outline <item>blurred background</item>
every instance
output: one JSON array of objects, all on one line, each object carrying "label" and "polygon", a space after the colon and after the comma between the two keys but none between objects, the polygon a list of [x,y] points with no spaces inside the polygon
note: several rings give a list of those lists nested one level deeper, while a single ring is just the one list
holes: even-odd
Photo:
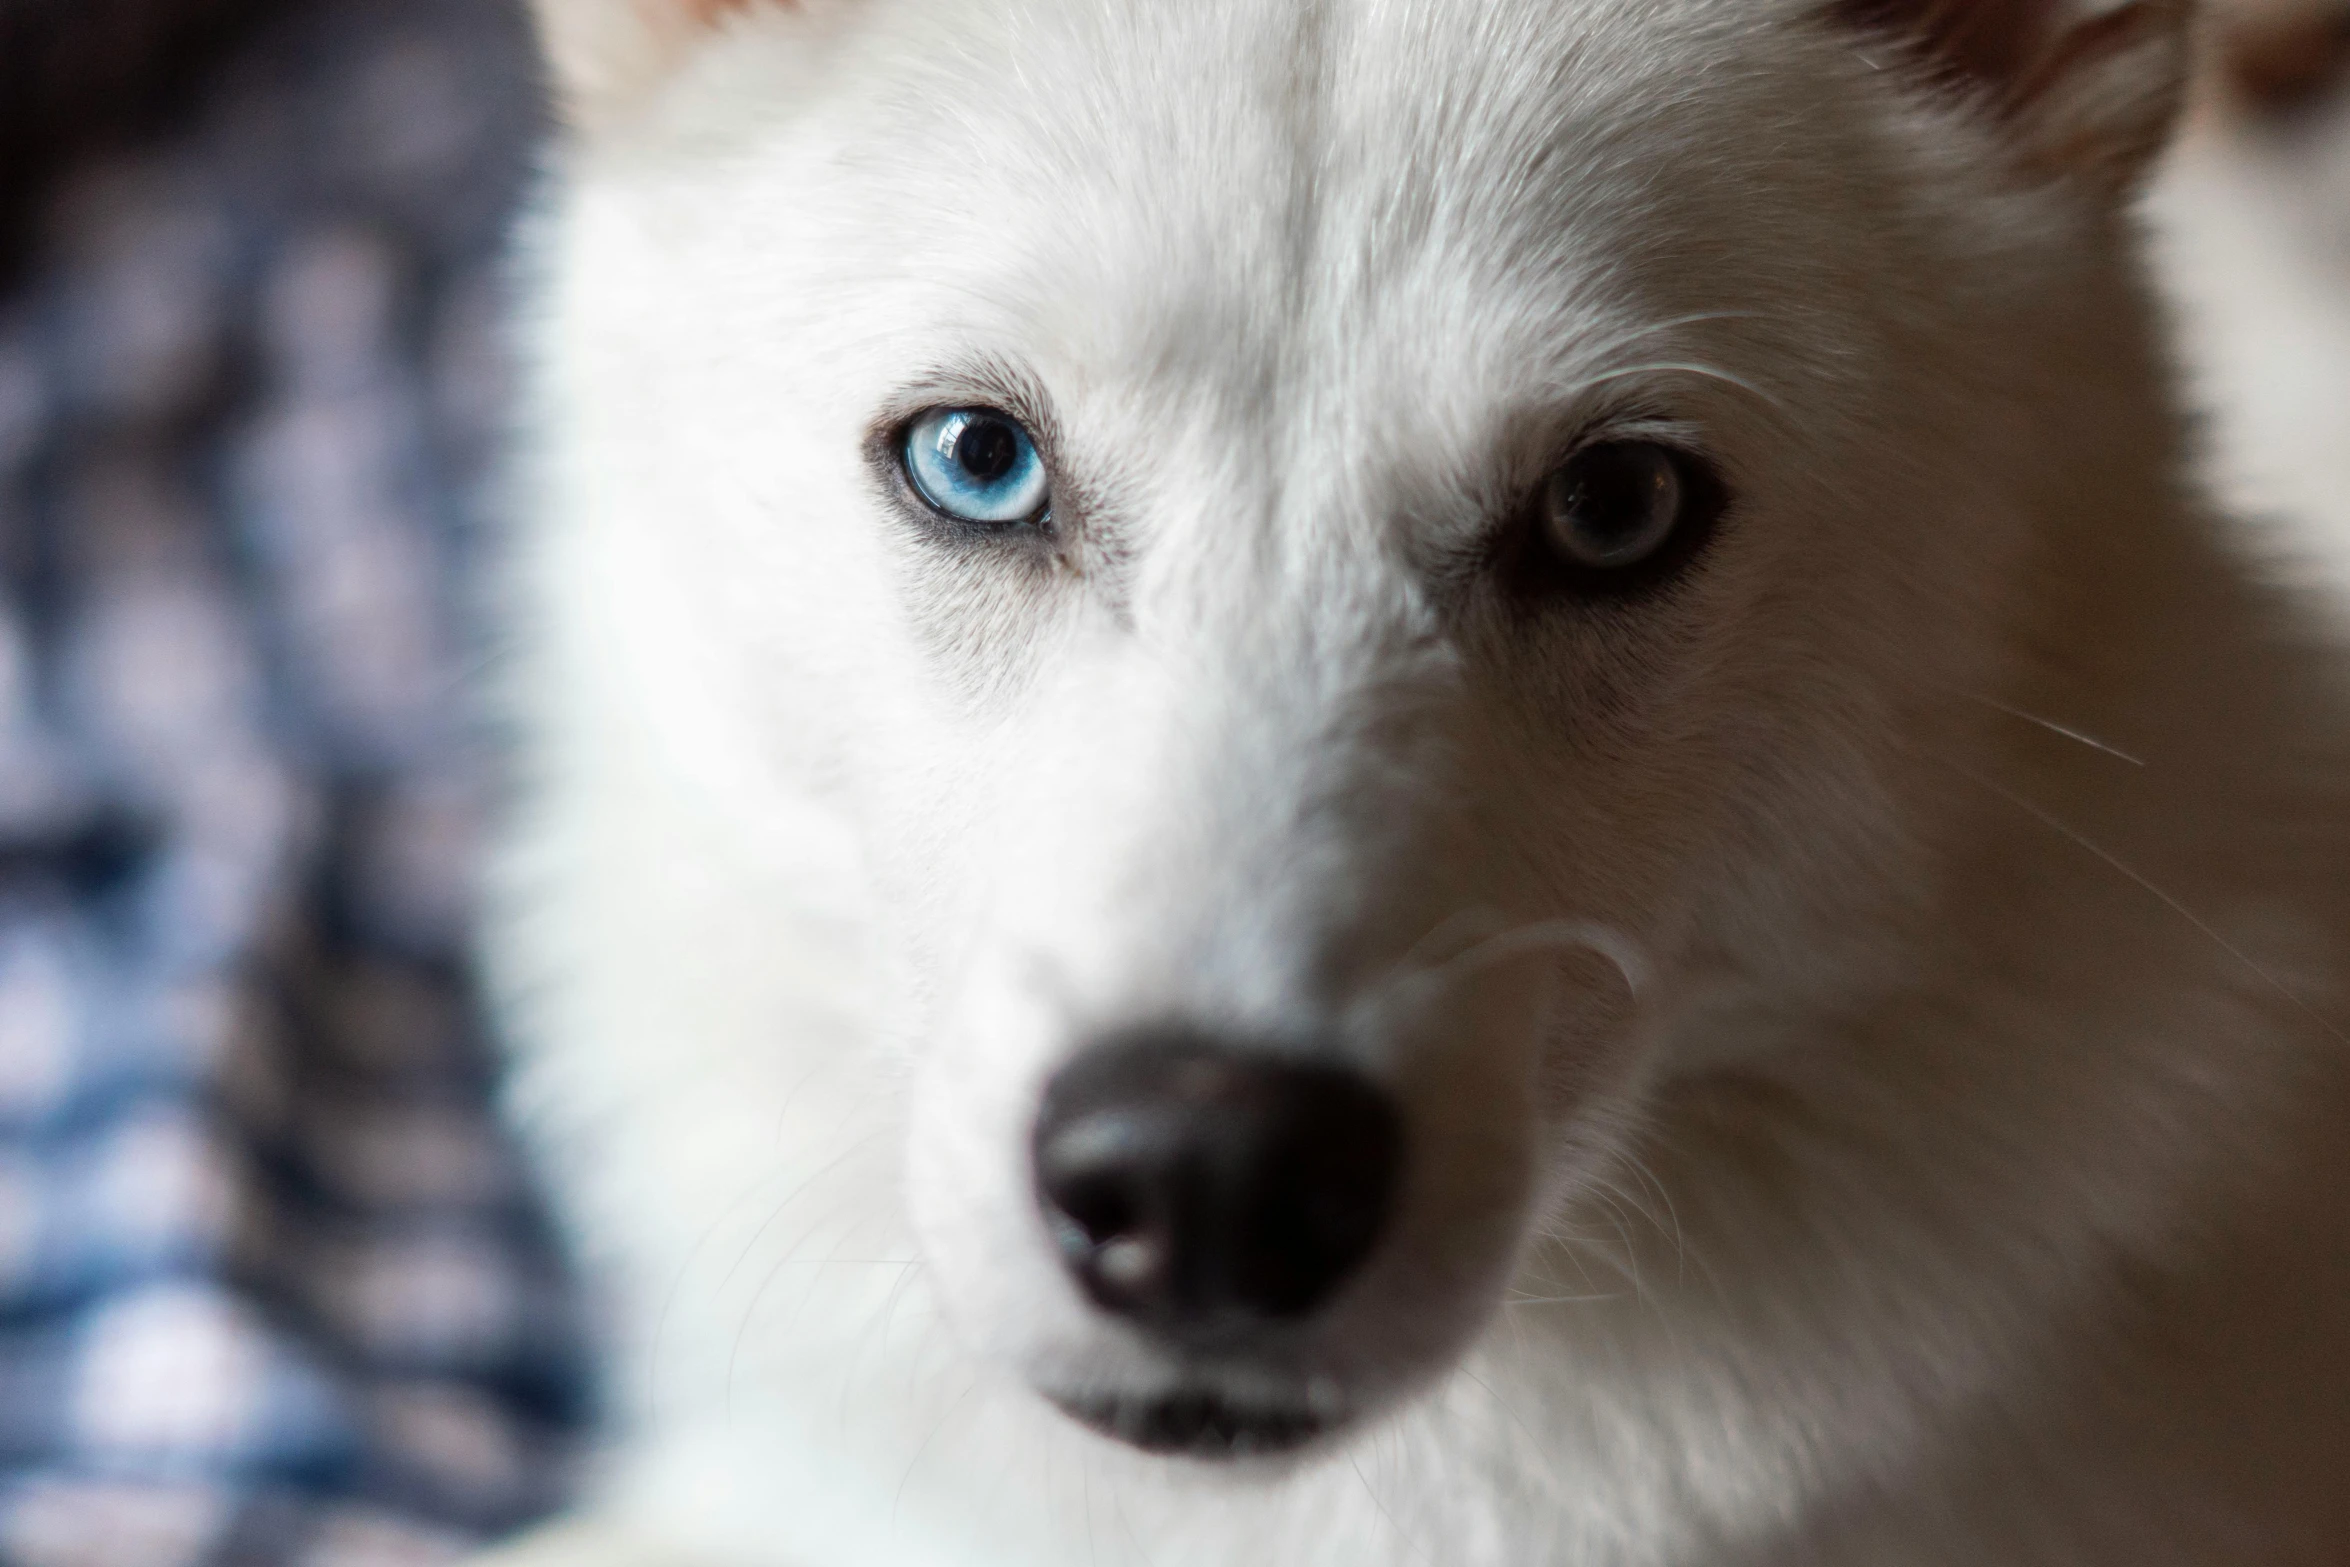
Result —
[{"label": "blurred background", "polygon": [[[525,20],[510,0],[0,0],[0,1564],[10,1567],[439,1563],[554,1506],[593,1408],[581,1313],[541,1210],[492,1113],[493,1068],[467,976],[466,911],[493,751],[462,696],[485,642],[473,581],[494,533],[497,460],[512,393],[506,231],[532,187],[546,126]],[[2253,517],[2256,545],[2350,585],[2350,0],[2222,0],[2186,141],[2148,206],[2212,434],[2214,481]]]},{"label": "blurred background", "polygon": [[520,7],[491,0],[0,0],[0,1561],[9,1567],[438,1562],[547,1508],[586,1407],[576,1324],[555,1248],[489,1109],[490,1069],[465,972],[465,906],[489,769],[460,692],[478,655],[470,582],[509,393],[501,263],[508,218],[532,181],[543,99]]}]

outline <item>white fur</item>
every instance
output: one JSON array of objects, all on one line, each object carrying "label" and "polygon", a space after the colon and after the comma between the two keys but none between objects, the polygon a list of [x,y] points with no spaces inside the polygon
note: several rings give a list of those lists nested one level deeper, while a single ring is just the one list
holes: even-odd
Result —
[{"label": "white fur", "polygon": [[[2215,89],[2207,92],[2152,196],[2157,256],[2177,302],[2193,403],[2210,417],[2214,476],[2230,507],[2260,531],[2255,536],[2272,559],[2318,574],[2339,596],[2350,591],[2350,91],[2267,116]],[[2236,0],[2237,8],[2254,12],[2300,7]]]},{"label": "white fur", "polygon": [[[583,1511],[527,1560],[818,1567],[1549,1567],[2339,1563],[2350,1532],[2336,1467],[2350,1428],[2346,1155],[2350,789],[2336,662],[2238,561],[2188,483],[2154,320],[2109,179],[2048,172],[2028,112],[2000,130],[1790,0],[812,0],[733,16],[577,146],[536,245],[546,272],[540,499],[519,550],[515,682],[530,767],[492,951],[518,1050],[518,1097],[614,1306],[621,1436]],[[1091,1029],[1172,1014],[1317,1033],[1404,1096],[1416,1160],[1398,1230],[1300,1353],[1317,1388],[1361,1418],[1300,1461],[1230,1469],[1142,1457],[1073,1426],[1036,1393],[1163,1382],[1158,1352],[1096,1316],[1054,1267],[1023,1164],[1038,1083]],[[1459,561],[1578,429],[1664,419],[1718,456],[1738,500],[1682,591],[1619,612],[1515,605]],[[1072,544],[1044,563],[923,538],[866,460],[893,410],[1019,395],[1050,406]],[[2135,148],[2159,118],[2167,55],[2044,121],[2061,151],[2092,121]],[[1511,929],[1555,931],[1463,961],[1435,988],[1408,976]],[[548,0],[592,44],[603,0]]]}]

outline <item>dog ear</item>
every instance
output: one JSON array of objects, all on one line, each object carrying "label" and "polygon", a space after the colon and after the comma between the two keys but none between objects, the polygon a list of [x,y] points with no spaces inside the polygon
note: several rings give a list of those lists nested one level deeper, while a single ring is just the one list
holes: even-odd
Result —
[{"label": "dog ear", "polygon": [[2182,101],[2189,63],[2194,0],[1831,0],[1837,19],[1906,50],[1936,86],[1973,97],[1998,116],[2026,166],[2037,172],[2082,178],[2116,191],[2133,183],[2163,147]]},{"label": "dog ear", "polygon": [[575,124],[592,126],[612,117],[668,76],[705,36],[738,17],[763,9],[797,10],[802,0],[531,0],[550,68],[566,116]]}]

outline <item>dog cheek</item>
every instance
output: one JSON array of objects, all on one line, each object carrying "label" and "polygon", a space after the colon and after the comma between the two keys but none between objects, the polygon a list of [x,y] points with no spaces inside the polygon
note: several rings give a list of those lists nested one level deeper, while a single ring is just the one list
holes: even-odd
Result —
[{"label": "dog cheek", "polygon": [[908,1209],[945,1314],[968,1345],[989,1359],[1033,1369],[1052,1346],[1081,1340],[1086,1329],[1084,1311],[1055,1265],[1033,1193],[1026,1150],[1047,1064],[1034,1042],[1050,1037],[1036,1002],[1013,985],[983,980],[947,997],[918,1048],[907,1090],[911,1097],[905,1165]]}]

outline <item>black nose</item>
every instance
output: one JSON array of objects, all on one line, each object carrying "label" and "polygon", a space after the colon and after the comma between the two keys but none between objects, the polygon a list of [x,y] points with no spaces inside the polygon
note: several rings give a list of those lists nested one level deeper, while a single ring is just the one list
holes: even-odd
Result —
[{"label": "black nose", "polygon": [[1245,1053],[1186,1032],[1124,1035],[1087,1050],[1056,1074],[1046,1089],[1032,1149],[1039,1197],[1071,1272],[1098,1305],[1186,1344],[1227,1339],[1274,1320],[1299,1318],[1321,1304],[1366,1259],[1388,1219],[1404,1156],[1402,1125],[1386,1094],[1356,1071]]}]

